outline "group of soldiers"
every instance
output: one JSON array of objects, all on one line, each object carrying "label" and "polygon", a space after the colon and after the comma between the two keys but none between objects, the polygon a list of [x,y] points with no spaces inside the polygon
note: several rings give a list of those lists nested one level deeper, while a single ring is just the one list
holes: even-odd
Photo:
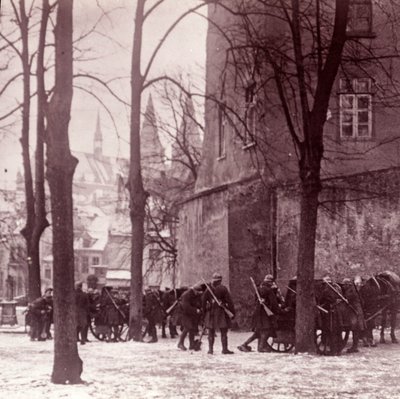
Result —
[{"label": "group of soldiers", "polygon": [[[118,297],[119,293],[109,287],[104,287],[100,293],[96,290],[90,288],[87,292],[83,291],[83,283],[78,281],[75,285],[75,296],[77,331],[77,340],[83,345],[89,342],[88,337],[88,333],[92,318],[104,336],[106,341],[110,341],[119,334],[114,334],[116,328],[125,322],[125,314],[120,310],[123,305]],[[28,305],[26,313],[26,325],[29,326],[29,333],[31,341],[44,341],[52,338],[50,328],[53,321],[53,307],[52,288],[47,288],[43,296],[38,298]]]},{"label": "group of soldiers", "polygon": [[[234,354],[228,347],[228,331],[235,316],[235,308],[228,288],[222,284],[222,276],[218,273],[214,273],[210,284],[198,284],[187,290],[181,297],[182,325],[183,329],[178,344],[178,349],[185,350],[184,339],[189,335],[189,349],[197,350],[195,338],[201,319],[203,319],[201,336],[206,328],[208,340],[208,354],[213,354],[216,330],[220,331],[222,354]],[[283,298],[276,284],[272,275],[268,274],[257,288],[257,294],[252,321],[252,336],[237,348],[245,352],[251,351],[250,343],[257,339],[259,352],[268,352],[267,338],[274,335],[275,325],[275,314],[286,314],[290,309],[284,305]]]},{"label": "group of soldiers", "polygon": [[[162,324],[162,333],[164,338],[167,319],[171,338],[178,336],[177,326],[182,327],[177,345],[180,350],[200,350],[203,334],[208,337],[208,353],[213,355],[216,330],[220,332],[222,354],[230,354],[234,353],[228,348],[228,331],[235,316],[235,308],[228,288],[222,284],[222,277],[220,273],[214,273],[210,283],[198,283],[189,288],[179,290],[168,290],[164,292],[147,289],[144,296],[143,316],[148,321],[142,337],[149,336],[149,343],[157,342],[157,324]],[[328,276],[323,279],[316,296],[317,304],[317,324],[322,332],[322,340],[329,343],[331,354],[340,354],[343,328],[353,332],[352,346],[347,350],[349,353],[358,352],[358,344],[361,338],[365,346],[376,346],[372,336],[373,319],[364,317],[364,311],[359,291],[361,280],[344,279],[339,285]],[[129,311],[129,301],[127,297],[111,287],[103,287],[101,292],[91,289],[84,293],[82,283],[77,283],[75,289],[77,324],[77,339],[82,344],[88,343],[88,328],[93,319],[96,334],[103,334],[103,340],[109,342],[118,340],[120,327],[127,322]],[[258,287],[252,279],[255,295],[255,302],[252,315],[252,335],[237,348],[244,353],[252,350],[250,343],[257,340],[257,352],[269,352],[273,349],[266,343],[270,337],[276,337],[278,318],[290,315],[294,318],[296,302],[295,295],[283,297],[271,274],[267,274]],[[47,289],[44,295],[30,304],[27,317],[30,328],[31,340],[45,340],[51,338],[50,327],[52,320],[52,289]],[[188,336],[189,346],[185,347],[185,341]],[[295,291],[288,286],[288,293]]]}]

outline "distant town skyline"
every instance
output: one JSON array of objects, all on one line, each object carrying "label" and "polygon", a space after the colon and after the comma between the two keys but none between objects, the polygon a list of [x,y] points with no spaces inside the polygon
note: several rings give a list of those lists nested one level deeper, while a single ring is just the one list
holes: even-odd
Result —
[{"label": "distant town skyline", "polygon": [[[106,14],[93,32],[81,42],[81,48],[85,48],[85,54],[76,52],[77,56],[91,59],[83,62],[75,61],[74,74],[93,73],[107,81],[114,78],[118,78],[113,84],[113,88],[124,101],[129,102],[130,98],[129,74],[134,22],[134,12],[135,2],[124,0],[104,1],[75,0],[74,9],[74,34],[76,38],[82,36],[98,21],[102,12]],[[129,108],[116,100],[93,80],[78,77],[75,81],[70,127],[70,144],[72,151],[92,152],[93,148],[93,140],[98,112],[100,116],[104,142],[103,146],[105,155],[127,157],[129,153]],[[206,19],[198,15],[192,15],[181,22],[173,32],[158,55],[152,69],[151,78],[163,73],[180,73],[189,74],[201,83],[205,59]],[[19,114],[15,116],[13,126],[4,129],[0,125],[0,188],[13,189],[15,182],[17,171],[23,172],[20,143]],[[146,61],[164,33],[177,17],[196,2],[185,0],[179,2],[168,0],[158,8],[146,22],[143,38],[143,59]],[[8,92],[2,103],[10,103],[13,107],[16,101],[21,102],[22,87],[16,83]],[[147,103],[148,96],[152,91],[157,113],[162,112],[157,103],[157,97],[151,89],[144,93],[142,101],[142,111]],[[31,139],[33,156],[36,106],[34,100],[32,106]],[[2,15],[7,15],[11,10],[10,4],[2,3]],[[82,89],[93,89],[104,105]],[[17,72],[19,67],[18,60],[13,64],[13,73]],[[105,104],[114,117],[114,123],[105,109]],[[3,18],[3,25],[10,24],[9,19]],[[0,107],[1,115],[8,108]],[[3,74],[0,83],[8,77]],[[31,49],[36,45],[36,41],[32,41]],[[36,85],[32,77],[32,86]]]}]

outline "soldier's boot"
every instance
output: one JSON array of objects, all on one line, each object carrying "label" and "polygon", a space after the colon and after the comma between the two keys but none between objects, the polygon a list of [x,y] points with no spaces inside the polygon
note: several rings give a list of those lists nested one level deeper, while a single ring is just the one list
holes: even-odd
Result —
[{"label": "soldier's boot", "polygon": [[170,336],[171,338],[175,338],[178,334],[176,327],[176,326],[171,323],[171,322],[170,320],[169,328]]},{"label": "soldier's boot", "polygon": [[162,321],[161,328],[162,331],[161,336],[163,338],[167,338],[166,331],[166,321]]},{"label": "soldier's boot", "polygon": [[392,334],[391,335],[391,342],[394,344],[398,344],[399,342],[396,337],[394,333]]},{"label": "soldier's boot", "polygon": [[366,336],[364,334],[362,337],[363,347],[369,347],[370,345]]},{"label": "soldier's boot", "polygon": [[236,348],[243,352],[251,352],[252,349],[251,346],[244,344],[240,345]]},{"label": "soldier's boot", "polygon": [[265,332],[261,332],[259,335],[258,342],[258,346],[257,348],[258,352],[263,352],[261,353],[267,352],[271,352],[271,350],[267,343],[268,334]]},{"label": "soldier's boot", "polygon": [[193,331],[189,331],[189,350],[194,350],[195,348],[195,335]]},{"label": "soldier's boot", "polygon": [[208,350],[208,354],[213,354],[213,349],[215,337],[214,336],[214,331],[209,331],[208,338],[209,349]]},{"label": "soldier's boot", "polygon": [[222,354],[233,354],[234,352],[229,350],[228,347],[228,341],[227,332],[222,333],[221,331],[221,338],[222,350]]},{"label": "soldier's boot", "polygon": [[180,349],[184,351],[188,350],[187,349],[184,345],[184,341],[186,337],[187,333],[187,331],[188,330],[184,329],[179,338],[178,345],[176,346]]},{"label": "soldier's boot", "polygon": [[353,331],[353,341],[352,345],[348,350],[347,348],[347,353],[355,353],[359,352],[358,347],[359,335],[357,331]]}]

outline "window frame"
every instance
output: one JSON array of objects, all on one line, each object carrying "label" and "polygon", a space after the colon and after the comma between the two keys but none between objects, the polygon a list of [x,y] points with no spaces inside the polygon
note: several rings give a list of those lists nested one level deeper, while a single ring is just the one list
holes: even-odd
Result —
[{"label": "window frame", "polygon": [[247,149],[252,147],[256,145],[256,141],[255,140],[257,128],[256,124],[257,122],[256,118],[257,114],[255,97],[250,103],[246,103],[245,112],[245,127],[243,137],[243,149]]},{"label": "window frame", "polygon": [[[373,32],[373,6],[371,0],[351,0],[349,6],[347,25],[346,34],[349,37],[356,37],[361,38],[363,37],[368,38],[372,38],[376,36]],[[357,14],[359,9],[365,6],[368,17],[367,28],[363,28],[361,23],[360,18]]]},{"label": "window frame", "polygon": [[218,106],[218,156],[218,160],[224,159],[226,156],[226,133],[227,123],[226,108],[226,104],[224,103],[219,103]]},{"label": "window frame", "polygon": [[81,268],[81,273],[84,274],[88,273],[89,271],[89,257],[87,256],[83,256],[82,255],[80,264]]},{"label": "window frame", "polygon": [[[373,137],[373,109],[372,82],[370,78],[364,78],[360,77],[348,79],[341,78],[339,82],[339,135],[341,140],[371,140]],[[360,101],[362,98],[366,98],[368,104],[366,108],[360,106]],[[344,133],[344,127],[351,126],[352,134],[350,135]],[[365,122],[360,121],[360,116],[366,113],[367,117],[367,121]],[[367,126],[367,134],[360,134],[361,130],[360,127],[364,127]],[[351,116],[351,122],[344,121],[347,114]],[[345,99],[351,100],[347,103],[351,103],[351,107],[345,106]]]},{"label": "window frame", "polygon": [[[100,257],[96,255],[97,256],[92,256],[91,259],[91,265],[93,266],[97,266],[101,264],[100,259]],[[96,259],[96,264],[95,262]]]}]

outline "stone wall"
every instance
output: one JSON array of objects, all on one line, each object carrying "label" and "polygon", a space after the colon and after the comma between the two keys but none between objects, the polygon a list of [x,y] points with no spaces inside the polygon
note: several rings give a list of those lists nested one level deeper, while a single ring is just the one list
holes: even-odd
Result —
[{"label": "stone wall", "polygon": [[[316,248],[316,278],[322,277],[326,274],[330,274],[333,278],[340,279],[345,276],[366,275],[389,269],[400,273],[399,259],[400,247],[400,171],[396,168],[376,172],[360,174],[342,179],[332,179],[324,183],[324,189],[320,197],[321,204],[318,217],[318,224]],[[285,281],[295,274],[296,269],[299,214],[298,196],[293,190],[280,191],[278,211],[278,276],[280,280]]]},{"label": "stone wall", "polygon": [[213,272],[218,271],[222,274],[225,283],[229,283],[228,226],[227,190],[223,190],[195,198],[183,204],[179,216],[179,224],[177,233],[178,245],[178,269],[177,276],[178,286],[191,285],[201,280],[202,276],[209,281]]},{"label": "stone wall", "polygon": [[199,280],[203,277],[209,279],[214,271],[219,271],[223,276],[223,283],[230,288],[237,312],[236,321],[240,327],[249,326],[254,299],[254,293],[249,277],[252,276],[258,283],[266,273],[273,273],[272,250],[271,243],[272,225],[270,209],[270,194],[260,181],[256,180],[238,185],[226,186],[218,191],[206,193],[184,203],[180,213],[180,225],[178,229],[178,280],[180,285],[190,285]]},{"label": "stone wall", "polygon": [[232,186],[229,195],[228,229],[229,237],[229,257],[230,285],[237,313],[236,321],[240,327],[249,326],[253,311],[255,294],[250,280],[252,276],[258,284],[267,273],[274,273],[273,251],[271,236],[275,220],[271,205],[271,195],[259,180],[242,186]]}]

